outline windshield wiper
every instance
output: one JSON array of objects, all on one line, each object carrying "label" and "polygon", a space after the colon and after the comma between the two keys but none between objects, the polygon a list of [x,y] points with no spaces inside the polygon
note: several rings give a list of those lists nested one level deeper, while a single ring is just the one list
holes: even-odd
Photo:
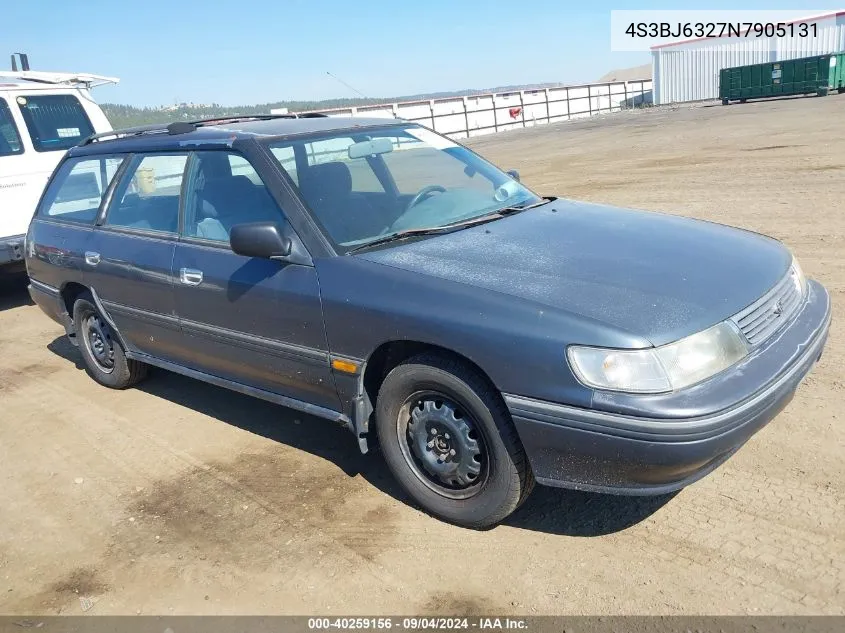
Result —
[{"label": "windshield wiper", "polygon": [[507,206],[496,210],[495,212],[503,216],[523,211],[546,204],[553,200],[549,198],[541,198],[540,201],[527,205]]},{"label": "windshield wiper", "polygon": [[355,247],[346,253],[349,254],[374,246],[404,239],[416,236],[449,233],[450,232],[489,222],[503,216],[497,211],[492,213],[470,219],[465,221],[432,227],[409,229],[396,232],[385,235]]},{"label": "windshield wiper", "polygon": [[457,225],[446,225],[426,228],[409,229],[388,234],[365,243],[351,249],[346,253],[350,254],[374,246],[404,239],[416,236],[444,233],[454,229]]},{"label": "windshield wiper", "polygon": [[416,236],[447,233],[492,221],[513,213],[519,212],[539,206],[550,201],[547,197],[540,201],[526,206],[514,206],[501,208],[484,215],[459,222],[438,226],[403,230],[385,235],[350,249],[346,254],[351,254],[367,248]]}]

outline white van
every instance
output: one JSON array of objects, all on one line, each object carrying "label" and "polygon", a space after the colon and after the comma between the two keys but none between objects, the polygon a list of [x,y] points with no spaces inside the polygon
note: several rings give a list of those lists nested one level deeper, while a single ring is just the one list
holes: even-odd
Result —
[{"label": "white van", "polygon": [[0,70],[0,276],[12,269],[23,269],[23,244],[28,225],[46,182],[66,150],[92,134],[112,130],[111,126],[101,109],[93,100],[90,93],[92,87],[109,83],[117,83],[119,79],[87,74]]}]

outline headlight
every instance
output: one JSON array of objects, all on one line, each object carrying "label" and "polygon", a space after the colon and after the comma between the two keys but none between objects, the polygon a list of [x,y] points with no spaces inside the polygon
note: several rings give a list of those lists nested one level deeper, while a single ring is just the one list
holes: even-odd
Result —
[{"label": "headlight", "polygon": [[791,265],[790,277],[803,298],[806,295],[807,287],[807,281],[805,276],[797,259],[793,255],[792,267]]},{"label": "headlight", "polygon": [[748,349],[744,340],[731,324],[724,322],[703,331],[662,347],[638,350],[625,350],[572,346],[568,348],[567,353],[570,365],[580,381],[589,386],[601,389],[638,393],[660,393],[684,388],[714,375],[734,364],[747,355]]}]

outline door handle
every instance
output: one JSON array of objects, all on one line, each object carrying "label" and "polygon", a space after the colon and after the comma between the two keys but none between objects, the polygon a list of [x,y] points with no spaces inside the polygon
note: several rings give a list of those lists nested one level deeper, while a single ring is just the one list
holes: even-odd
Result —
[{"label": "door handle", "polygon": [[92,266],[96,266],[100,263],[101,257],[100,253],[90,251],[86,251],[84,255],[86,264]]},{"label": "door handle", "polygon": [[194,286],[201,284],[203,280],[203,272],[199,270],[186,268],[180,268],[180,281],[184,284]]}]

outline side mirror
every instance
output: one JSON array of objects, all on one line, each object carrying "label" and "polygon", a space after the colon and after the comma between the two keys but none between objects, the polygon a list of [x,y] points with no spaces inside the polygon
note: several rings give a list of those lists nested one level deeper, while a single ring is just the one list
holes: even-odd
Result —
[{"label": "side mirror", "polygon": [[514,169],[513,169],[506,172],[512,179],[518,182],[520,182],[520,176],[518,171]]},{"label": "side mirror", "polygon": [[279,224],[275,222],[257,222],[240,224],[233,226],[230,231],[230,244],[233,252],[242,256],[270,259],[285,258],[291,254],[292,240],[282,234]]}]

